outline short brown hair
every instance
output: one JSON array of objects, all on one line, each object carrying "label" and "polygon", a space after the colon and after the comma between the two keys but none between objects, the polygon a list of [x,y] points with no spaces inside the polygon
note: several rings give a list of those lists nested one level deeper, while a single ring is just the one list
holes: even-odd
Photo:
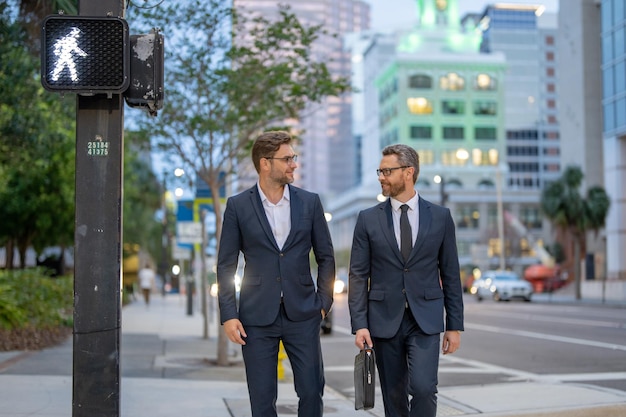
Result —
[{"label": "short brown hair", "polygon": [[258,136],[253,145],[252,150],[252,160],[257,172],[260,172],[260,159],[263,158],[273,157],[282,144],[290,144],[294,138],[286,131],[267,131]]},{"label": "short brown hair", "polygon": [[392,155],[396,155],[398,160],[401,166],[414,167],[413,181],[415,185],[419,174],[419,156],[417,152],[411,147],[407,145],[401,144],[393,144],[385,147],[382,151],[382,156]]}]

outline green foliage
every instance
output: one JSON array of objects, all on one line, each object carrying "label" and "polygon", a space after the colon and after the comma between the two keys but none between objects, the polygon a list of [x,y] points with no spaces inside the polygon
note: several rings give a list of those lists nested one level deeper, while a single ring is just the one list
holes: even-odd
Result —
[{"label": "green foliage", "polygon": [[39,57],[32,55],[28,48],[28,36],[20,24],[11,21],[8,11],[0,5],[0,179],[0,219],[0,244],[12,241],[22,253],[32,244],[37,250],[50,245],[68,245],[73,239],[74,189],[74,121],[71,117],[75,102],[45,92],[39,83]]},{"label": "green foliage", "polygon": [[567,167],[561,178],[545,187],[542,193],[541,207],[547,218],[551,220],[556,227],[569,231],[576,236],[583,236],[586,231],[591,230],[596,231],[605,225],[605,221],[610,207],[610,200],[604,189],[599,186],[590,187],[585,198],[580,194],[580,189],[584,176],[580,167]]},{"label": "green foliage", "polygon": [[124,169],[123,235],[125,251],[124,256],[137,252],[131,248],[138,246],[151,253],[154,258],[158,256],[161,245],[161,223],[156,220],[154,214],[161,204],[161,190],[160,185],[150,166],[149,161],[144,156],[150,152],[150,144],[147,132],[135,131],[125,131]]},{"label": "green foliage", "polygon": [[72,325],[73,287],[73,279],[69,277],[50,278],[40,269],[29,269],[18,271],[0,271],[0,328],[11,330],[30,327],[41,328],[61,326],[67,327]]},{"label": "green foliage", "polygon": [[329,96],[342,94],[351,88],[347,79],[331,77],[327,66],[328,58],[313,55],[313,42],[324,33],[320,26],[306,27],[285,7],[280,8],[277,19],[272,20],[263,16],[249,16],[233,11],[229,0],[191,0],[184,2],[165,2],[154,8],[145,10],[129,8],[128,15],[134,26],[143,23],[146,32],[152,25],[161,28],[166,40],[165,78],[166,92],[165,106],[156,119],[143,120],[143,128],[152,132],[159,148],[183,164],[186,171],[197,173],[209,186],[215,196],[221,181],[220,173],[236,169],[240,159],[246,155],[250,141],[261,131],[277,125],[284,125],[286,119],[299,117],[309,103],[318,102]]},{"label": "green foliage", "polygon": [[580,189],[584,176],[580,168],[571,166],[566,168],[561,177],[556,181],[550,184],[543,190],[541,200],[541,207],[545,215],[554,225],[558,229],[565,232],[566,236],[571,237],[568,242],[560,242],[564,244],[573,244],[574,250],[573,262],[576,287],[576,298],[581,299],[581,279],[580,262],[581,252],[585,248],[587,232],[592,230],[596,232],[605,225],[606,218],[610,207],[610,200],[604,189],[599,186],[590,186],[585,199],[580,193]]}]

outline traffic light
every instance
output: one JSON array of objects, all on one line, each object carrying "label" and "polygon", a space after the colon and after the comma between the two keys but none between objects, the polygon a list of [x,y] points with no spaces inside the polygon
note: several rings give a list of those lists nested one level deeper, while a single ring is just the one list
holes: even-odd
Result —
[{"label": "traffic light", "polygon": [[93,94],[103,93],[118,94],[126,90],[129,84],[129,31],[127,21],[117,17],[92,17],[53,15],[46,18],[43,23],[42,36],[41,78],[43,87],[49,91],[58,92]]},{"label": "traffic light", "polygon": [[131,35],[130,40],[131,47],[130,58],[130,85],[124,94],[127,104],[131,107],[144,108],[150,115],[155,116],[158,110],[163,107],[164,87],[164,39],[157,29],[153,29],[149,34],[137,35]]}]

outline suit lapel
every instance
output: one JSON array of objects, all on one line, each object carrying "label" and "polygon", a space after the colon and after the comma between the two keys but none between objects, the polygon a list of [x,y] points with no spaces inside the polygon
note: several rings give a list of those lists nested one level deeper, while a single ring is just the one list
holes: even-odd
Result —
[{"label": "suit lapel", "polygon": [[289,189],[290,207],[291,225],[289,233],[285,242],[283,246],[283,250],[289,246],[294,239],[295,233],[299,224],[299,222],[302,216],[303,209],[303,205],[302,201],[299,197],[296,189],[288,185]]},{"label": "suit lapel", "polygon": [[427,236],[432,222],[432,215],[430,209],[430,203],[420,197],[419,197],[418,201],[419,211],[419,223],[418,234],[409,259],[417,253],[425,240],[425,236]]},{"label": "suit lapel", "polygon": [[380,210],[379,219],[380,223],[383,234],[391,247],[396,249],[391,251],[394,252],[399,261],[404,264],[404,261],[397,242],[395,235],[392,212],[392,208],[391,203],[389,198],[387,201],[378,206]]},{"label": "suit lapel", "polygon": [[258,191],[257,184],[249,189],[250,195],[251,204],[258,218],[260,224],[262,228],[268,237],[270,241],[277,250],[279,249],[273,234],[266,215],[260,195]]}]

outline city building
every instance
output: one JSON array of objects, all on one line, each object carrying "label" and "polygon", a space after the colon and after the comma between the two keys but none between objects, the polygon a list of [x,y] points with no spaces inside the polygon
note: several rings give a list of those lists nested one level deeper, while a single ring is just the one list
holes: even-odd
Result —
[{"label": "city building", "polygon": [[[581,32],[575,46],[581,49],[582,58],[578,63],[590,62],[598,53],[592,49],[601,50],[602,94],[603,125],[602,146],[599,142],[601,137],[592,133],[586,137],[588,143],[577,151],[581,153],[594,148],[603,148],[604,168],[604,186],[611,199],[611,206],[606,225],[607,271],[607,278],[626,280],[626,166],[626,88],[626,3],[622,0],[601,0],[601,24],[600,34],[601,46],[594,42],[597,34],[597,21],[587,19],[589,13],[597,16],[597,6],[600,2],[591,0],[583,1],[579,0],[574,2],[576,22],[585,22],[581,27]],[[594,115],[598,114],[590,106],[598,105],[597,97],[583,109]],[[622,286],[622,294],[626,294],[626,286]],[[590,71],[599,71],[596,66]],[[592,40],[588,39],[591,33]]]},{"label": "city building", "polygon": [[556,113],[554,25],[545,27],[537,24],[543,10],[539,7],[494,5],[463,19],[458,18],[458,1],[437,2],[424,0],[419,3],[419,25],[412,30],[392,35],[363,35],[359,50],[354,50],[355,62],[363,67],[363,94],[354,99],[355,104],[362,99],[365,128],[358,131],[363,151],[361,184],[350,192],[330,200],[326,208],[332,212],[331,232],[337,249],[349,249],[357,211],[375,204],[380,189],[375,173],[383,146],[393,143],[405,143],[415,148],[420,155],[421,169],[417,189],[424,198],[450,207],[457,226],[457,240],[461,265],[467,267],[478,266],[482,268],[505,267],[522,271],[525,265],[547,260],[541,244],[551,236],[539,210],[540,187],[559,173],[558,127]]},{"label": "city building", "polygon": [[[289,121],[295,131],[302,132],[301,137],[302,141],[297,150],[301,157],[298,162],[297,185],[322,195],[340,193],[358,184],[358,145],[352,134],[352,118],[351,95],[347,94],[341,97],[328,97],[322,103],[310,105],[297,121]],[[322,25],[326,32],[316,42],[314,49],[318,58],[326,61],[329,70],[333,75],[350,78],[351,72],[351,55],[344,47],[344,34],[368,30],[370,23],[370,6],[363,0],[261,0],[233,0],[234,7],[271,17],[278,14],[278,4],[287,5],[304,25]]]},{"label": "city building", "polygon": [[[557,87],[559,92],[558,107],[561,142],[561,167],[579,166],[584,174],[581,192],[584,196],[590,186],[604,186],[604,146],[602,146],[602,73],[599,69],[599,65],[602,61],[602,42],[600,36],[592,35],[601,33],[599,3],[594,0],[573,0],[559,10],[559,30],[557,38],[559,66],[568,70],[559,72]],[[583,272],[583,277],[590,279],[601,279],[607,277],[606,236],[603,230],[600,234],[590,231],[587,235],[587,244]],[[607,190],[610,195],[614,194],[611,190]]]}]

